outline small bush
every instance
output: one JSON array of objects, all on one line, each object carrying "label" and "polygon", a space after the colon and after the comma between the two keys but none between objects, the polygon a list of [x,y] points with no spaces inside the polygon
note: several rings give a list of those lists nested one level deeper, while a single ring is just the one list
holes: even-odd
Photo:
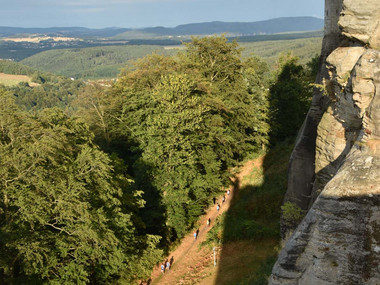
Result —
[{"label": "small bush", "polygon": [[282,215],[283,219],[286,226],[290,227],[294,227],[299,224],[303,216],[303,212],[301,208],[300,208],[295,204],[290,202],[286,202],[282,207],[281,205]]}]

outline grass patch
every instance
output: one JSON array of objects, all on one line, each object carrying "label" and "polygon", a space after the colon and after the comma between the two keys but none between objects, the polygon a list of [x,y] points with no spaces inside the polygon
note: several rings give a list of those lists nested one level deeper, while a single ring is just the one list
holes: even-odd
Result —
[{"label": "grass patch", "polygon": [[268,283],[268,277],[269,279],[274,264],[277,258],[276,254],[272,255],[274,256],[269,256],[264,260],[261,262],[259,267],[254,274],[251,275],[247,278],[239,283],[238,285],[267,285]]},{"label": "grass patch", "polygon": [[15,86],[22,82],[27,82],[31,87],[38,85],[37,83],[32,82],[30,77],[25,75],[16,75],[10,74],[0,73],[0,85],[11,86]]},{"label": "grass patch", "polygon": [[293,146],[293,141],[287,141],[277,145],[261,158],[256,159],[249,170],[244,176],[243,180],[239,181],[240,189],[234,189],[230,209],[216,220],[214,226],[209,232],[203,245],[207,245],[211,247],[216,245],[221,247],[221,251],[216,284],[265,284],[275,261],[280,243],[280,225],[279,227],[282,200],[287,187],[287,172],[289,159]]},{"label": "grass patch", "polygon": [[268,239],[259,243],[253,243],[250,241],[242,241],[230,243],[223,246],[223,250],[225,255],[220,261],[217,280],[216,284],[231,285],[235,285],[239,284],[243,285],[250,284],[260,285],[265,283],[271,272],[271,270],[276,259],[276,252],[275,248],[277,244],[277,239]]},{"label": "grass patch", "polygon": [[293,147],[292,143],[283,143],[278,145],[267,153],[259,165],[253,167],[249,174],[241,182],[241,188],[234,195],[231,206],[225,217],[222,242],[226,242],[244,239],[248,239],[259,240],[265,238],[279,238],[279,224],[282,200],[287,186],[287,170],[290,154]]}]

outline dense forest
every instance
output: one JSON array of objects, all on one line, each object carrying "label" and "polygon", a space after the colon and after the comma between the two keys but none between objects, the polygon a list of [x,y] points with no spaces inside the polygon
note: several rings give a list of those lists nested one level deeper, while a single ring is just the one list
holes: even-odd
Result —
[{"label": "dense forest", "polygon": [[[131,62],[153,52],[164,55],[175,55],[181,47],[177,46],[137,45],[126,45],[122,46],[105,46],[86,48],[56,49],[40,52],[21,61],[23,64],[43,71],[79,79],[93,79],[116,78],[122,68],[131,67]],[[274,67],[277,59],[281,53],[288,50],[292,50],[293,54],[298,57],[300,63],[305,64],[311,57],[320,52],[322,40],[321,33],[312,33],[280,34],[238,38],[239,44],[243,48],[242,53],[243,59],[251,57],[254,54],[261,57],[272,68]]]},{"label": "dense forest", "polygon": [[109,46],[84,48],[64,49],[58,50],[58,49],[42,52],[27,58],[22,61],[23,64],[49,72],[75,78],[87,79],[108,78],[115,78],[119,74],[121,69],[126,67],[128,62],[140,58],[153,52],[166,55],[174,54],[174,50],[166,50],[164,47],[155,45],[128,45],[126,46]]},{"label": "dense forest", "polygon": [[311,98],[311,84],[314,80],[318,57],[313,58],[303,67],[292,54],[284,54],[277,60],[275,69],[271,71],[266,62],[258,57],[241,57],[242,50],[236,42],[230,42],[224,37],[195,38],[174,56],[152,54],[136,61],[133,67],[122,71],[109,88],[93,82],[83,82],[33,70],[14,63],[0,62],[0,72],[28,74],[39,86],[32,87],[25,83],[10,87],[0,87],[0,283],[9,284],[128,284],[148,277],[154,265],[161,260],[163,254],[192,228],[216,195],[220,194],[224,186],[230,183],[229,170],[249,155],[267,150],[284,140],[295,136],[307,111]]}]

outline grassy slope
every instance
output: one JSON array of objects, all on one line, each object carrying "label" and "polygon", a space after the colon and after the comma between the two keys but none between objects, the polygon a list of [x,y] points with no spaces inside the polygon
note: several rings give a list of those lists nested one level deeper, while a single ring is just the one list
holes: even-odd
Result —
[{"label": "grassy slope", "polygon": [[21,82],[28,82],[28,84],[32,86],[37,84],[31,82],[31,78],[25,75],[14,75],[2,73],[0,73],[0,83],[1,85],[10,86],[14,86],[20,83]]},{"label": "grassy slope", "polygon": [[233,197],[229,210],[209,234],[209,245],[217,245],[220,237],[221,247],[217,272],[213,272],[211,276],[199,284],[219,284],[223,285],[232,284],[265,284],[275,261],[280,242],[279,228],[280,208],[284,194],[286,190],[287,172],[288,163],[293,143],[285,142],[276,146],[263,157],[262,161],[254,164],[250,171],[246,173]]}]

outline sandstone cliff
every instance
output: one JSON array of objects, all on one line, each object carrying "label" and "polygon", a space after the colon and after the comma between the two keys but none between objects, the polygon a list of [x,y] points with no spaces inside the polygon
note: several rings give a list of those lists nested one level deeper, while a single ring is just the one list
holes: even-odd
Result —
[{"label": "sandstone cliff", "polygon": [[[321,66],[317,81],[321,86],[320,90],[315,90],[311,107],[299,135],[290,161],[288,189],[285,200],[296,204],[307,213],[305,217],[293,234],[287,241],[273,269],[269,284],[380,284],[380,0],[325,0],[325,34],[322,51]],[[283,228],[284,237],[287,229]]]}]

